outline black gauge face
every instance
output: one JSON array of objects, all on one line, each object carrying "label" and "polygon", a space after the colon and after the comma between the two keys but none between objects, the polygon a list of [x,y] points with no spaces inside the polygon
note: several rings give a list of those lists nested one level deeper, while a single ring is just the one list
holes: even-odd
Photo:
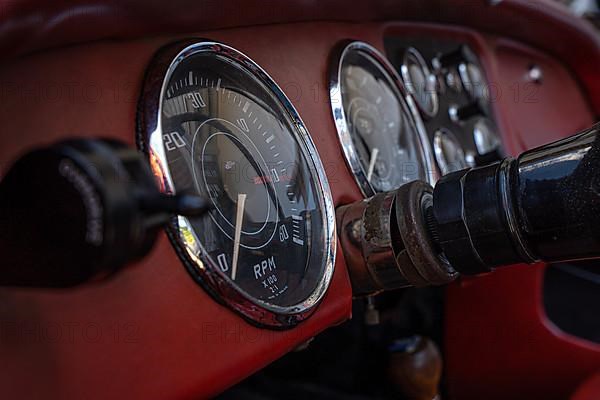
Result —
[{"label": "black gauge face", "polygon": [[[371,195],[370,191],[377,192],[393,190],[408,182],[419,179],[428,180],[427,160],[421,136],[407,104],[401,96],[391,75],[376,57],[383,57],[370,47],[345,51],[339,64],[339,89],[344,118],[342,132],[338,122],[338,128],[346,156],[351,166],[357,157],[359,170],[352,171],[361,175],[369,189],[363,191],[367,195]],[[345,143],[345,134],[349,134],[350,143]],[[332,97],[332,105],[336,114],[334,102],[339,99]]]},{"label": "black gauge face", "polygon": [[286,313],[302,312],[318,300],[329,278],[332,261],[329,193],[315,162],[317,156],[300,120],[290,113],[295,111],[281,102],[287,100],[272,81],[247,58],[234,50],[223,45],[214,44],[203,51],[191,51],[176,64],[163,87],[159,120],[164,154],[163,173],[169,174],[167,180],[171,191],[195,193],[211,201],[214,208],[207,215],[196,218],[178,218],[179,241],[184,245],[199,270],[210,269],[229,285],[254,303]]}]

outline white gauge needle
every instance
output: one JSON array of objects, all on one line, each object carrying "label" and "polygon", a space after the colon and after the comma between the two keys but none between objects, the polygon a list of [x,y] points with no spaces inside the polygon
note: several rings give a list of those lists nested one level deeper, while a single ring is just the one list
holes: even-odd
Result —
[{"label": "white gauge needle", "polygon": [[378,153],[379,152],[378,148],[373,148],[370,159],[367,176],[367,180],[370,181],[372,177],[377,159]]},{"label": "white gauge needle", "polygon": [[240,240],[241,235],[244,212],[244,208],[246,199],[246,194],[239,193],[237,200],[237,210],[235,226],[234,243],[233,255],[232,266],[232,280],[236,280],[237,266],[239,254]]}]

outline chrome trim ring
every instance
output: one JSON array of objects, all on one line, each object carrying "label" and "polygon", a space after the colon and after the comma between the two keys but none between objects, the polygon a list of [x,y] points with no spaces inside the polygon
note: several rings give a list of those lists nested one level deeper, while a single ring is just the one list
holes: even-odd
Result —
[{"label": "chrome trim ring", "polygon": [[[446,175],[448,173],[460,170],[468,167],[464,151],[460,143],[454,134],[449,130],[442,127],[435,132],[433,142],[433,146],[436,160],[442,175]],[[462,161],[461,165],[454,165],[448,158],[445,149],[447,143],[452,143],[457,152],[458,158]]]},{"label": "chrome trim ring", "polygon": [[473,139],[476,148],[479,155],[484,155],[496,150],[501,147],[501,142],[494,125],[488,118],[483,117],[479,117],[476,121],[473,127]]},{"label": "chrome trim ring", "polygon": [[[465,90],[473,100],[488,100],[489,96],[489,90],[486,83],[483,71],[478,65],[470,62],[464,62],[459,64],[457,68],[461,81],[462,85]],[[472,71],[476,71],[479,77],[479,81],[473,81],[472,76]]]},{"label": "chrome trim ring", "polygon": [[351,52],[362,52],[377,62],[379,67],[387,74],[391,81],[391,86],[395,93],[399,103],[403,109],[403,114],[410,118],[423,152],[425,165],[421,166],[426,169],[427,182],[434,185],[438,178],[438,174],[434,165],[434,159],[426,129],[418,111],[415,101],[405,88],[402,79],[386,57],[374,47],[362,41],[343,41],[332,59],[330,70],[330,82],[329,86],[330,102],[334,120],[345,160],[362,194],[367,198],[371,197],[377,193],[367,178],[367,172],[360,161],[358,154],[354,146],[344,109],[340,82],[341,82],[342,63],[346,55]]},{"label": "chrome trim ring", "polygon": [[[402,64],[400,68],[401,74],[406,88],[410,94],[414,97],[420,112],[427,118],[432,118],[439,112],[439,100],[437,90],[437,80],[436,75],[432,74],[425,60],[421,54],[417,49],[410,47],[405,51]],[[409,64],[416,64],[421,71],[425,80],[422,90],[414,84],[409,68]],[[429,97],[429,101],[425,100],[425,96]]]},{"label": "chrome trim ring", "polygon": [[183,233],[190,222],[184,217],[177,215],[167,229],[167,234],[189,273],[214,299],[234,310],[248,321],[258,326],[276,329],[285,329],[293,327],[310,316],[324,297],[333,276],[337,243],[335,224],[335,215],[332,197],[323,166],[314,144],[297,111],[282,90],[266,72],[246,55],[227,45],[217,42],[198,39],[174,43],[159,50],[148,69],[138,109],[137,128],[137,140],[139,149],[146,153],[165,193],[174,194],[175,188],[170,176],[162,135],[162,105],[168,84],[176,68],[188,57],[202,52],[215,54],[235,64],[265,85],[279,103],[289,118],[288,123],[293,127],[292,132],[312,173],[322,210],[324,230],[322,277],[311,294],[301,303],[284,307],[270,304],[247,294],[222,273],[216,262],[205,251],[195,231],[191,230],[194,237],[185,239]]}]

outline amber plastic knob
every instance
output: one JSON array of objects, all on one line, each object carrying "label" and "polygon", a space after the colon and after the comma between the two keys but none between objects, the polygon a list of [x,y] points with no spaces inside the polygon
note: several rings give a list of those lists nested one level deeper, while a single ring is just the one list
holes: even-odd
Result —
[{"label": "amber plastic knob", "polygon": [[388,369],[388,373],[389,379],[392,384],[401,394],[403,398],[410,400],[431,400],[437,398],[442,371],[442,359],[439,351],[435,343],[427,338],[419,336],[413,336],[413,337],[396,341],[390,348],[391,354]]}]

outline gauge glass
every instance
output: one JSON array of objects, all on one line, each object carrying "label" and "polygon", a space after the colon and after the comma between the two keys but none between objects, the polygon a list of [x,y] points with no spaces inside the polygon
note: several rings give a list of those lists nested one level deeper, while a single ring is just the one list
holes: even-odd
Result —
[{"label": "gauge glass", "polygon": [[365,196],[370,196],[377,192],[393,190],[408,182],[419,179],[429,181],[430,161],[428,157],[425,135],[415,119],[417,115],[404,98],[398,86],[399,80],[393,69],[379,52],[367,44],[360,42],[352,42],[344,50],[332,78],[331,102],[334,116],[346,158]]},{"label": "gauge glass", "polygon": [[451,70],[447,72],[445,80],[446,85],[450,88],[459,93],[462,91],[461,81],[457,72],[453,70]]},{"label": "gauge glass", "polygon": [[462,84],[465,89],[472,99],[479,100],[485,100],[489,98],[489,90],[482,71],[476,64],[470,62],[466,63],[461,63],[458,67],[459,74],[461,78]]},{"label": "gauge glass", "polygon": [[[214,208],[207,215],[195,218],[178,217],[174,227],[176,243],[184,248],[194,276],[221,300],[246,315],[268,325],[282,323],[279,314],[296,314],[296,318],[287,319],[285,323],[296,322],[321,299],[332,275],[334,229],[330,194],[317,153],[299,117],[283,93],[265,72],[244,55],[225,45],[212,42],[192,44],[176,56],[166,75],[161,93],[158,126],[161,135],[151,149],[151,155],[160,159],[156,174],[162,177],[166,191],[194,193],[209,200]],[[265,321],[264,310],[272,311],[274,315],[271,321]],[[244,306],[244,298],[255,305]]]},{"label": "gauge glass", "polygon": [[401,68],[402,77],[407,89],[414,97],[417,103],[419,110],[428,118],[433,117],[437,114],[439,106],[438,91],[438,84],[436,76],[430,72],[428,65],[419,51],[414,48],[410,48],[406,50]]},{"label": "gauge glass", "polygon": [[434,151],[436,159],[442,175],[467,168],[468,164],[465,157],[465,153],[460,143],[454,134],[447,129],[442,128],[434,133]]},{"label": "gauge glass", "polygon": [[498,149],[501,145],[500,141],[492,124],[490,120],[486,118],[479,118],[474,126],[473,132],[473,136],[476,147],[479,155],[484,155],[492,152]]}]

